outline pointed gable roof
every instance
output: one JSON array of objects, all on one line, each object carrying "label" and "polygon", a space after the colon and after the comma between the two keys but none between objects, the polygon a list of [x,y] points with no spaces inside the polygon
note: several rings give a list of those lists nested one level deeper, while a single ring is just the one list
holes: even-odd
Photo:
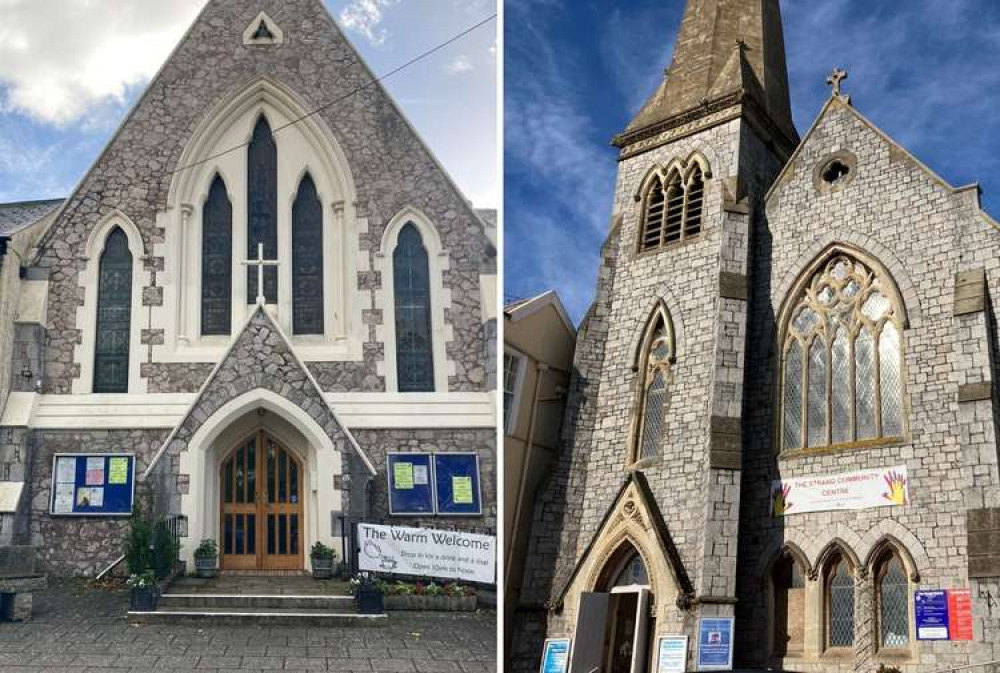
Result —
[{"label": "pointed gable roof", "polygon": [[282,396],[299,405],[317,421],[332,438],[337,439],[338,435],[350,445],[372,475],[378,474],[376,469],[348,428],[340,419],[312,374],[295,352],[291,342],[263,305],[259,303],[202,386],[181,420],[172,430],[142,475],[143,480],[149,477],[158,463],[166,453],[178,453],[206,419],[230,400],[246,392],[262,388]]},{"label": "pointed gable roof", "polygon": [[709,114],[718,108],[738,104],[745,97],[754,103],[791,148],[797,143],[798,136],[792,119],[782,24],[778,0],[688,0],[679,34],[676,40],[672,62],[657,90],[626,128],[625,138],[668,125],[675,119]]}]

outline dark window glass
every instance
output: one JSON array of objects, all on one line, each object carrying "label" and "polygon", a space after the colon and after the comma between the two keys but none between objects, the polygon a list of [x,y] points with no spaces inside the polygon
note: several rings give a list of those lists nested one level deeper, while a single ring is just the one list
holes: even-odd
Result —
[{"label": "dark window glass", "polygon": [[201,318],[202,335],[228,335],[231,331],[232,260],[232,206],[229,200],[225,184],[220,175],[215,177],[203,209],[202,237]]},{"label": "dark window glass", "polygon": [[293,206],[293,230],[292,237],[293,259],[293,332],[298,335],[323,334],[324,328],[323,257],[323,208],[313,180],[308,173],[303,179]]},{"label": "dark window glass", "polygon": [[270,513],[267,518],[267,554],[272,555],[276,554],[276,544],[275,515]]},{"label": "dark window glass", "polygon": [[255,554],[256,550],[255,546],[256,542],[256,514],[248,514],[247,535],[248,536],[247,551],[248,554]]},{"label": "dark window glass", "polygon": [[854,645],[854,621],[855,607],[854,582],[846,562],[840,559],[836,561],[835,570],[830,574],[828,594],[828,619],[829,647],[850,647]]},{"label": "dark window glass", "polygon": [[[265,260],[276,260],[278,253],[277,230],[277,150],[268,121],[262,116],[257,123],[248,150],[248,226],[247,249],[248,259],[258,259],[258,243],[263,243]],[[264,272],[264,288],[267,304],[277,304],[277,267],[267,267]],[[256,267],[247,267],[247,303],[255,303],[258,288]]]},{"label": "dark window glass", "polygon": [[400,232],[393,259],[398,388],[400,392],[434,392],[433,364],[431,338],[431,312],[428,255],[419,232],[413,224],[407,224]]},{"label": "dark window glass", "polygon": [[132,291],[132,270],[133,262],[126,235],[122,229],[116,227],[107,238],[99,266],[99,283],[97,309],[96,338],[93,388],[95,393],[128,393],[130,330]]}]

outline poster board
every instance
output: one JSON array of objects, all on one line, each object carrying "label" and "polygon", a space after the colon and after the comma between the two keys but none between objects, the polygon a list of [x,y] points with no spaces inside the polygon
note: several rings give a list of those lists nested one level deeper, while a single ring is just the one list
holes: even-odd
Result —
[{"label": "poster board", "polygon": [[123,517],[131,516],[134,502],[135,470],[135,454],[68,454],[62,453],[54,455],[52,469],[50,515],[57,516]]},{"label": "poster board", "polygon": [[658,640],[656,673],[686,673],[687,667],[688,636],[661,636]]},{"label": "poster board", "polygon": [[388,453],[387,458],[387,477],[390,515],[399,516],[417,516],[434,514],[435,508],[434,495],[433,458],[431,454],[409,453]]},{"label": "poster board", "polygon": [[568,666],[570,647],[571,642],[569,638],[558,638],[556,639],[546,639],[544,643],[543,655],[541,664],[540,673],[566,673]]},{"label": "poster board", "polygon": [[437,513],[442,516],[477,516],[482,514],[482,501],[478,453],[436,453],[434,457],[435,466],[434,470]]},{"label": "poster board", "polygon": [[917,640],[923,641],[949,640],[949,624],[948,595],[946,591],[941,590],[929,591],[916,591],[914,598],[915,608],[916,634]]},{"label": "poster board", "polygon": [[733,653],[733,638],[734,618],[701,618],[699,622],[699,636],[697,662],[697,671],[728,671],[732,669]]}]

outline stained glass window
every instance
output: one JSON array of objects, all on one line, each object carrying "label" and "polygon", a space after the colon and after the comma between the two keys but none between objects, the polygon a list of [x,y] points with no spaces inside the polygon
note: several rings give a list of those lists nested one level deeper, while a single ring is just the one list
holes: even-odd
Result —
[{"label": "stained glass window", "polygon": [[830,566],[831,570],[828,575],[827,611],[828,647],[852,647],[854,642],[855,588],[848,564],[843,558],[837,557]]},{"label": "stained glass window", "polygon": [[[265,259],[276,260],[278,253],[277,224],[277,149],[268,120],[262,115],[256,125],[248,149],[248,214],[247,259],[257,259],[259,243],[263,243]],[[277,268],[265,268],[264,287],[267,303],[277,304]],[[247,302],[252,303],[256,300],[258,289],[257,276],[258,268],[247,266]]]},{"label": "stained glass window", "polygon": [[683,173],[677,169],[672,170],[665,178],[657,176],[652,179],[645,193],[639,249],[643,251],[651,250],[696,236],[701,233],[703,226],[705,175],[700,165],[695,162]]},{"label": "stained glass window", "polygon": [[128,392],[133,260],[125,232],[117,226],[108,236],[99,263],[99,281],[97,307],[96,336],[93,391],[97,393],[121,393]]},{"label": "stained glass window", "polygon": [[434,392],[434,385],[431,325],[431,309],[428,254],[419,231],[411,222],[401,229],[393,256],[393,286],[394,290],[398,387],[400,392]]},{"label": "stained glass window", "polygon": [[844,444],[870,439],[899,437],[903,434],[902,317],[893,300],[889,282],[860,261],[842,254],[835,257],[817,271],[796,299],[790,312],[783,342],[781,438],[783,450]]},{"label": "stained glass window", "polygon": [[640,555],[636,553],[627,561],[615,579],[612,587],[644,586],[649,585],[649,579],[647,570]]},{"label": "stained glass window", "polygon": [[908,580],[901,559],[894,553],[884,559],[879,569],[877,590],[880,640],[881,646],[887,648],[905,647],[909,641],[909,615],[908,611],[909,599],[909,589]]},{"label": "stained glass window", "polygon": [[646,338],[646,344],[641,367],[642,379],[642,386],[639,405],[638,440],[635,456],[636,460],[653,458],[659,455],[665,429],[666,415],[669,399],[669,388],[673,350],[667,319],[662,310],[658,310]]},{"label": "stained glass window", "polygon": [[208,197],[203,207],[202,234],[201,315],[201,329],[203,335],[227,335],[231,333],[232,261],[232,206],[228,196],[226,186],[221,176],[216,176],[210,189]]},{"label": "stained glass window", "polygon": [[315,335],[324,333],[323,242],[323,208],[318,196],[315,184],[310,175],[306,174],[301,183],[293,207],[293,225],[292,238],[293,260],[292,272],[293,284],[293,334]]}]

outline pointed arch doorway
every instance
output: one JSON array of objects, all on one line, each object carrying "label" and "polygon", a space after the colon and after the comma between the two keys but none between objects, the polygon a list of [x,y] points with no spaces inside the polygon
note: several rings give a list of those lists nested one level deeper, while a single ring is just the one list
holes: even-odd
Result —
[{"label": "pointed arch doorway", "polygon": [[299,570],[303,568],[303,552],[304,524],[302,498],[304,475],[301,461],[267,432],[259,430],[234,447],[222,462],[219,470],[221,523],[220,530],[220,567],[224,570]]}]

